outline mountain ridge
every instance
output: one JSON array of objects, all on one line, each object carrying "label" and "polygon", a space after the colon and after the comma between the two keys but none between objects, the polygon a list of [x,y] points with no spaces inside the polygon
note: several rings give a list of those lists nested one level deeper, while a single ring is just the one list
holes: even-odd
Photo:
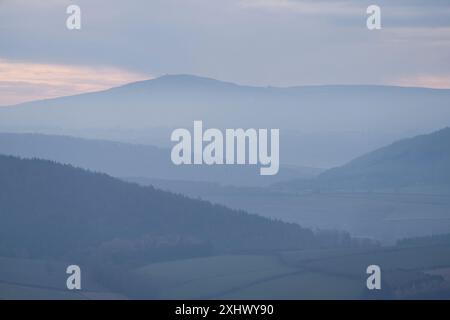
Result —
[{"label": "mountain ridge", "polygon": [[373,84],[333,84],[311,85],[271,86],[273,85],[261,86],[241,84],[230,81],[224,81],[209,77],[189,74],[169,74],[156,77],[132,82],[102,90],[52,98],[40,99],[9,105],[2,105],[1,108],[15,107],[32,103],[50,101],[64,98],[68,98],[110,92],[116,89],[124,89],[136,87],[146,87],[155,84],[159,85],[163,84],[190,85],[194,84],[198,85],[213,85],[234,88],[261,89],[264,90],[270,89],[277,90],[302,90],[327,88],[330,89],[349,88],[372,89],[387,89],[391,88],[394,89],[417,90],[443,92],[450,91],[450,88],[436,88],[413,86],[387,85]]},{"label": "mountain ridge", "polygon": [[[318,190],[329,190],[384,191],[397,192],[402,191],[438,190],[441,186],[446,193],[450,191],[450,127],[446,127],[437,131],[397,141],[356,158],[344,165],[326,170],[319,174],[313,181],[297,181],[300,188],[310,188]],[[295,181],[285,183],[295,185]]]},{"label": "mountain ridge", "polygon": [[396,87],[352,86],[275,88],[271,87],[247,87],[211,79],[188,76],[168,76],[98,92],[27,103],[12,107],[0,108],[0,132],[29,132],[78,136],[86,138],[103,139],[154,145],[167,148],[171,146],[170,135],[173,130],[179,128],[192,128],[194,120],[202,120],[207,128],[279,128],[282,148],[282,162],[297,165],[315,167],[330,167],[340,165],[360,155],[399,139],[427,132],[450,124],[450,90],[420,89]]},{"label": "mountain ridge", "polygon": [[257,165],[228,167],[220,166],[210,166],[204,167],[192,166],[175,166],[170,159],[170,149],[135,143],[128,143],[106,140],[94,140],[68,136],[21,133],[0,133],[0,154],[17,156],[25,158],[36,158],[56,161],[57,162],[95,171],[106,173],[118,178],[133,177],[173,180],[201,181],[218,183],[224,185],[243,185],[254,186],[269,185],[275,182],[287,180],[293,177],[308,177],[313,175],[318,171],[311,168],[286,166],[282,164],[280,173],[275,176],[259,176]]}]

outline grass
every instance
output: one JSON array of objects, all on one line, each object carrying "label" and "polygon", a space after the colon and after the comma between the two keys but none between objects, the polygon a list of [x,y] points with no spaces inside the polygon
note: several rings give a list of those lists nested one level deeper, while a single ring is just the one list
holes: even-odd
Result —
[{"label": "grass", "polygon": [[23,285],[9,284],[0,283],[0,300],[38,300],[42,299],[63,300],[74,300],[87,299],[83,295],[73,292],[66,291],[32,287]]},{"label": "grass", "polygon": [[161,294],[161,298],[168,299],[189,299],[212,298],[224,292],[230,291],[264,279],[270,279],[282,275],[299,271],[295,268],[289,267],[285,265],[275,256],[241,255],[229,255],[176,261],[163,263],[152,264],[137,270],[138,273],[147,275],[156,281],[163,289]]},{"label": "grass", "polygon": [[425,246],[423,247],[406,247],[384,248],[362,251],[357,249],[338,252],[329,251],[303,252],[299,252],[296,254],[291,252],[283,255],[288,264],[292,264],[296,266],[323,273],[347,276],[352,276],[356,278],[366,277],[366,267],[373,264],[380,266],[382,270],[386,271],[393,270],[422,270],[450,266],[450,246]]},{"label": "grass", "polygon": [[239,291],[226,294],[220,297],[222,299],[248,299],[248,298],[265,300],[270,299],[285,299],[289,300],[302,299],[357,299],[361,297],[364,290],[364,283],[362,282],[342,277],[310,272],[305,272],[260,283],[243,289]]},{"label": "grass", "polygon": [[[356,299],[364,297],[367,276],[366,271],[367,266],[374,264],[381,266],[383,280],[393,289],[400,285],[406,288],[411,284],[421,280],[426,280],[426,274],[436,274],[447,278],[450,267],[450,246],[425,246],[421,247],[396,247],[365,249],[309,250],[281,253],[277,255],[226,255],[149,264],[133,271],[149,280],[161,289],[158,298],[165,299]],[[87,277],[83,284],[83,292],[70,292],[65,289],[66,276],[65,271],[66,264],[59,262],[19,259],[0,258],[0,299],[122,299],[127,297],[108,292]]]},{"label": "grass", "polygon": [[69,291],[66,287],[66,282],[67,278],[66,269],[69,263],[57,262],[58,261],[11,258],[0,257],[0,299],[54,299],[58,300],[99,299],[122,299],[126,297],[113,293],[109,293],[106,289],[99,285],[89,276],[89,272],[82,267],[82,291]]}]

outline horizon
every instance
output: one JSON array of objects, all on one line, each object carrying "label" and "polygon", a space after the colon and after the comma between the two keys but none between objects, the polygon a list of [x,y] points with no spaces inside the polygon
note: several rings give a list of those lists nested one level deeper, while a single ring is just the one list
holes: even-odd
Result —
[{"label": "horizon", "polygon": [[139,83],[155,81],[164,78],[169,78],[186,77],[192,79],[199,79],[234,85],[243,88],[274,89],[296,89],[309,88],[332,87],[367,87],[413,89],[419,89],[441,91],[445,91],[450,90],[450,88],[438,88],[418,86],[395,85],[381,84],[312,84],[310,85],[306,84],[302,85],[284,86],[258,85],[248,85],[209,77],[195,74],[164,74],[157,77],[155,77],[117,84],[110,87],[106,87],[91,91],[84,91],[71,93],[65,94],[67,95],[52,96],[17,102],[12,104],[0,104],[0,108],[4,108],[13,107],[24,104],[55,99],[65,98],[87,94],[106,92],[110,90],[128,86]]},{"label": "horizon", "polygon": [[87,0],[77,0],[76,4],[82,8],[84,21],[80,30],[66,30],[66,3],[62,1],[34,2],[5,0],[0,3],[0,38],[8,39],[10,45],[0,47],[0,107],[31,101],[98,91],[149,78],[156,78],[166,74],[192,74],[248,86],[291,87],[296,86],[349,85],[378,85],[443,89],[450,89],[450,66],[447,62],[450,51],[450,10],[439,0],[428,1],[425,7],[421,1],[395,3],[385,0],[377,1],[382,9],[382,30],[368,31],[365,24],[367,1],[232,0],[227,2],[201,0],[189,1],[171,0],[163,2],[137,0],[131,4],[114,1],[98,0],[95,4]]}]

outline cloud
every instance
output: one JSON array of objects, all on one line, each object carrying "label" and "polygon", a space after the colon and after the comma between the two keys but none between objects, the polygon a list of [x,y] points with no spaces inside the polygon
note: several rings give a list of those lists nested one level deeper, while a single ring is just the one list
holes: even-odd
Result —
[{"label": "cloud", "polygon": [[392,28],[401,27],[419,28],[430,27],[441,27],[450,26],[450,8],[448,0],[399,0],[395,1],[387,0],[379,0],[375,1],[371,0],[240,0],[241,7],[248,9],[262,9],[277,13],[294,14],[305,17],[310,16],[317,18],[327,17],[324,23],[339,25],[354,26],[360,24],[361,19],[357,18],[364,15],[366,8],[370,5],[375,4],[381,7],[384,20],[387,26]]},{"label": "cloud", "polygon": [[450,75],[420,74],[419,75],[407,76],[402,77],[389,81],[392,85],[395,85],[407,87],[421,87],[439,89],[450,89]]},{"label": "cloud", "polygon": [[[27,61],[33,64],[58,65],[81,65],[88,66],[107,65],[138,74],[196,74],[244,84],[285,86],[315,84],[386,84],[385,80],[408,75],[450,73],[450,5],[448,0],[270,0],[136,0],[129,2],[118,0],[34,0],[0,0],[0,44],[0,57],[14,61]],[[68,31],[65,26],[67,4],[75,2],[81,6],[83,19],[81,31]],[[366,7],[374,2],[382,7],[382,30],[371,32],[366,29]]]},{"label": "cloud", "polygon": [[149,76],[113,67],[103,66],[84,66],[52,64],[44,64],[12,61],[3,59],[0,59],[0,105],[10,105],[32,100],[50,98],[102,90],[131,82],[150,78]]},{"label": "cloud", "polygon": [[276,10],[287,10],[285,11],[308,15],[312,14],[316,15],[343,14],[348,15],[354,13],[360,12],[361,5],[356,2],[346,1],[330,1],[304,0],[300,1],[292,0],[241,0],[240,5],[244,8],[262,8]]}]

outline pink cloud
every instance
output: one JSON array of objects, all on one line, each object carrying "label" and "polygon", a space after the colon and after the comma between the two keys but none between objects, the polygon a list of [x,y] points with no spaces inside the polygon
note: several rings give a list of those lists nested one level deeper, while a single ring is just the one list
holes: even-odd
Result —
[{"label": "pink cloud", "polygon": [[390,82],[390,84],[408,87],[419,87],[441,89],[450,89],[450,75],[441,75],[424,74],[420,75],[409,76],[403,77]]},{"label": "pink cloud", "polygon": [[0,106],[15,104],[32,100],[51,98],[102,90],[132,82],[151,78],[149,76],[112,67],[99,67],[34,63],[9,61],[0,59]]}]

